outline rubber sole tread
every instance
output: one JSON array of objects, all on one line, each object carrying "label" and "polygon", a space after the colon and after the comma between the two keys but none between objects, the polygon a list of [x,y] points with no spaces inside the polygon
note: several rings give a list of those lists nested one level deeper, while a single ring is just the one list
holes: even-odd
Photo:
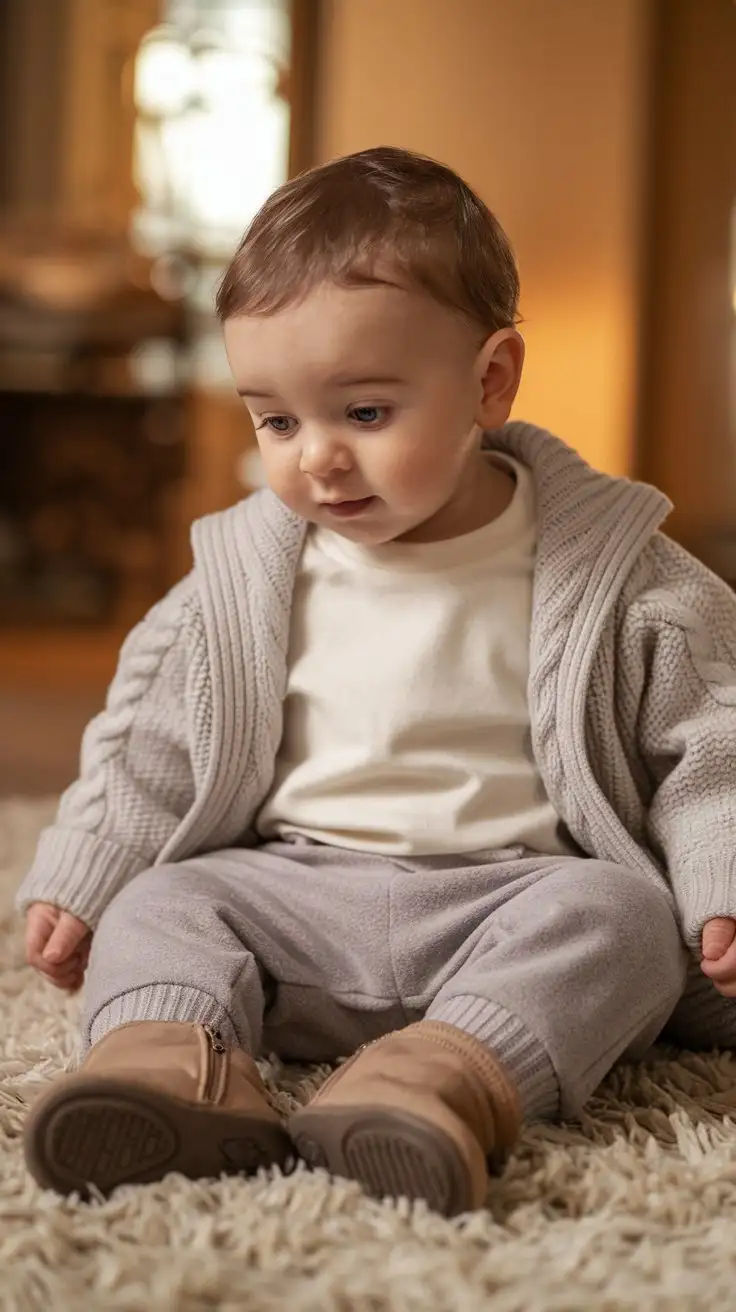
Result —
[{"label": "rubber sole tread", "polygon": [[160,1179],[166,1174],[175,1171],[191,1178],[217,1177],[224,1173],[252,1173],[275,1164],[287,1170],[295,1155],[287,1134],[278,1124],[267,1119],[221,1112],[207,1104],[190,1104],[159,1092],[117,1082],[88,1080],[83,1087],[58,1089],[31,1111],[25,1134],[26,1163],[37,1183],[61,1193],[88,1193],[91,1185],[105,1195],[121,1183],[145,1183]]},{"label": "rubber sole tread", "polygon": [[453,1141],[442,1131],[407,1112],[374,1108],[312,1108],[308,1106],[291,1117],[289,1130],[297,1152],[309,1166],[325,1168],[330,1174],[355,1180],[371,1195],[378,1198],[397,1197],[425,1201],[431,1209],[446,1216],[456,1215],[472,1208],[472,1186],[468,1167]]}]

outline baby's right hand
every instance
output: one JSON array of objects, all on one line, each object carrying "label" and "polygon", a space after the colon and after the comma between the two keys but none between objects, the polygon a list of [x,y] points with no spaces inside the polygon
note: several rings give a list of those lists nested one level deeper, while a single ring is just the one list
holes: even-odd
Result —
[{"label": "baby's right hand", "polygon": [[92,933],[86,924],[71,914],[52,904],[37,902],[28,907],[26,918],[26,955],[28,964],[35,968],[57,987],[72,993],[82,986],[89,955]]}]

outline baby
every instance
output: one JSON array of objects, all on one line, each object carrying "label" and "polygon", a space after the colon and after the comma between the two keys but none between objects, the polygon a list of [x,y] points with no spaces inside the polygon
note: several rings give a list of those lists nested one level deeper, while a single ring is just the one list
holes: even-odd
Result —
[{"label": "baby", "polygon": [[[374,1195],[416,1198],[448,1216],[479,1207],[525,1121],[575,1117],[617,1059],[640,1057],[669,1023],[688,1042],[729,1043],[736,1037],[736,600],[726,586],[658,531],[671,507],[655,489],[599,474],[547,431],[508,419],[523,368],[515,258],[493,214],[449,168],[400,149],[379,148],[334,161],[280,187],[251,223],[221,285],[217,303],[233,377],[255,427],[268,489],[193,526],[194,568],[127,638],[105,710],[85,731],[80,778],[66,793],[19,894],[30,963],[63,990],[85,985],[82,1068],[55,1081],[31,1109],[26,1132],[27,1163],[40,1184],[65,1192],[157,1180],[171,1170],[196,1178],[303,1160],[358,1181]],[[348,1057],[308,1104],[281,1125],[254,1062],[261,1050],[306,1063]]]}]

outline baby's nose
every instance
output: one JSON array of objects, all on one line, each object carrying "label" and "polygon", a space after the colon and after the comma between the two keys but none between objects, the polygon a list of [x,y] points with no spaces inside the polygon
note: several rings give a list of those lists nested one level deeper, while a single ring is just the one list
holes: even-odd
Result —
[{"label": "baby's nose", "polygon": [[319,478],[323,478],[336,471],[346,471],[351,467],[352,461],[348,448],[342,443],[324,435],[315,435],[309,437],[302,445],[300,467],[303,473]]}]

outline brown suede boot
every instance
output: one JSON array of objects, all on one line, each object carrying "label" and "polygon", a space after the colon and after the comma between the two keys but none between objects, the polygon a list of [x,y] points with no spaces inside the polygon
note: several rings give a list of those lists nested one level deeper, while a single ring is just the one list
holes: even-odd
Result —
[{"label": "brown suede boot", "polygon": [[378,1197],[399,1196],[425,1200],[432,1209],[449,1216],[483,1206],[488,1186],[488,1157],[500,1164],[518,1136],[522,1118],[517,1090],[499,1061],[479,1041],[445,1022],[423,1021],[369,1044],[329,1077],[310,1104],[293,1115],[288,1127],[297,1151],[311,1165],[358,1180],[368,1192]]},{"label": "brown suede boot", "polygon": [[238,1172],[252,1173],[269,1164],[285,1165],[293,1151],[252,1058],[239,1049],[225,1047],[217,1030],[191,1023],[143,1021],[126,1024],[109,1032],[91,1051],[78,1072],[60,1077],[32,1107],[24,1134],[27,1166],[40,1185],[62,1192],[85,1191],[92,1184],[105,1194],[123,1182],[150,1182],[176,1171],[194,1179]]}]

